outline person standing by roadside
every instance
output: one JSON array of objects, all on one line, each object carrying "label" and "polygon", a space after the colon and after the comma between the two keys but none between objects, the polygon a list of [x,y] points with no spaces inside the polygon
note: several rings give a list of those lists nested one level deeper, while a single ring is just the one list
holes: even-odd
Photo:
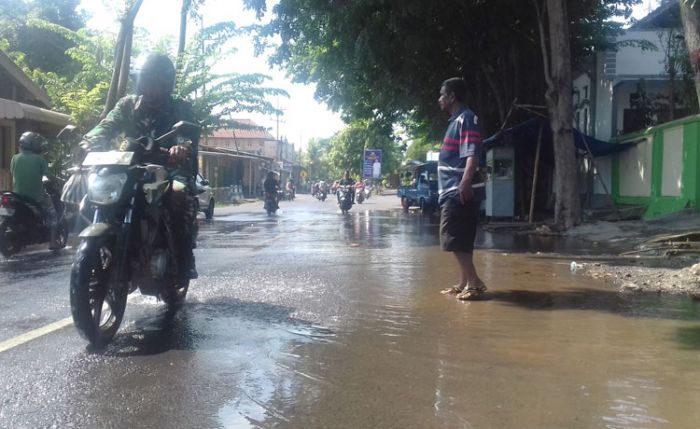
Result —
[{"label": "person standing by roadside", "polygon": [[439,201],[441,208],[440,237],[441,246],[444,251],[453,252],[460,268],[460,276],[459,283],[441,291],[444,294],[455,294],[459,300],[471,300],[479,297],[487,288],[478,275],[473,263],[473,253],[480,203],[485,197],[485,190],[477,171],[482,148],[481,131],[477,115],[466,106],[467,91],[465,82],[460,78],[449,78],[442,83],[438,100],[441,110],[450,115],[449,122],[440,152],[438,165]]}]

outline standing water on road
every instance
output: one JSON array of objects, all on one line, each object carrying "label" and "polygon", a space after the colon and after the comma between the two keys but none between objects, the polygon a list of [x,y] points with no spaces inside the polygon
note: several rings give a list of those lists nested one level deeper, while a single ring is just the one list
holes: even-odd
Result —
[{"label": "standing water on road", "polygon": [[[317,313],[334,337],[295,344],[285,353],[285,366],[294,372],[277,374],[293,381],[292,388],[267,405],[276,411],[268,417],[277,427],[418,428],[440,427],[459,428],[696,428],[700,419],[700,306],[684,298],[649,295],[622,295],[600,282],[571,272],[569,262],[526,254],[508,254],[487,250],[476,251],[475,262],[490,290],[482,302],[461,302],[438,292],[456,279],[457,271],[451,255],[438,250],[435,220],[392,212],[364,213],[322,223],[293,237],[297,257],[315,261],[326,269],[308,277],[311,284],[322,282],[329,303]],[[320,233],[334,228],[337,236]],[[337,248],[338,238],[349,248]]]},{"label": "standing water on road", "polygon": [[[344,216],[330,202],[320,203],[302,195],[293,203],[284,203],[276,216],[266,216],[260,203],[217,214],[214,222],[202,224],[196,253],[200,275],[191,288],[185,305],[171,313],[152,297],[132,296],[123,327],[106,350],[90,353],[72,328],[58,330],[0,354],[0,427],[353,428],[680,428],[696,429],[700,420],[700,304],[683,298],[641,294],[621,295],[605,283],[571,272],[571,260],[534,255],[535,250],[556,251],[570,244],[530,242],[483,234],[474,261],[489,290],[482,301],[462,302],[438,292],[456,281],[457,271],[452,255],[438,250],[437,219],[383,208],[382,197],[373,197]],[[66,287],[69,257],[51,269],[21,261],[0,262],[0,271],[11,283],[0,283],[3,294],[0,340],[5,340],[69,315]]]}]

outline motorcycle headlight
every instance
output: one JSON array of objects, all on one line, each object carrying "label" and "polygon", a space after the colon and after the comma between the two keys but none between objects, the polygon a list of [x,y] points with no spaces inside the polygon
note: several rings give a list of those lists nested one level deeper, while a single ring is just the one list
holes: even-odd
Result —
[{"label": "motorcycle headlight", "polygon": [[114,174],[110,173],[105,169],[91,173],[88,177],[88,197],[90,201],[96,204],[110,204],[119,200],[127,180],[127,173],[122,173]]}]

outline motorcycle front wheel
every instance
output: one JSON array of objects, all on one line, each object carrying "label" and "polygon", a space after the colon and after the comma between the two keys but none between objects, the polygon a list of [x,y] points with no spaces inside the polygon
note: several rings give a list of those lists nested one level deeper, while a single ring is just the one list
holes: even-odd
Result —
[{"label": "motorcycle front wheel", "polygon": [[71,311],[74,323],[78,332],[94,346],[103,346],[110,342],[118,330],[125,311],[127,292],[114,283],[114,271],[116,264],[113,241],[103,237],[87,239],[82,243],[77,252],[71,269],[70,292]]},{"label": "motorcycle front wheel", "polygon": [[10,221],[6,219],[0,223],[0,252],[4,257],[8,258],[13,255],[19,252],[22,246],[19,242],[19,237],[17,237],[17,233],[13,230]]}]

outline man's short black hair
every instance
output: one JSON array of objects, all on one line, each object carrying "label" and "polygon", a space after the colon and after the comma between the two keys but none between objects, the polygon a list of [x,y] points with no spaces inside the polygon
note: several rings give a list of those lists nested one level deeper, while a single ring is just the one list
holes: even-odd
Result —
[{"label": "man's short black hair", "polygon": [[448,93],[453,93],[458,102],[462,103],[466,103],[467,93],[467,89],[466,84],[463,79],[458,77],[454,77],[446,80],[442,83],[442,87],[444,87]]}]

